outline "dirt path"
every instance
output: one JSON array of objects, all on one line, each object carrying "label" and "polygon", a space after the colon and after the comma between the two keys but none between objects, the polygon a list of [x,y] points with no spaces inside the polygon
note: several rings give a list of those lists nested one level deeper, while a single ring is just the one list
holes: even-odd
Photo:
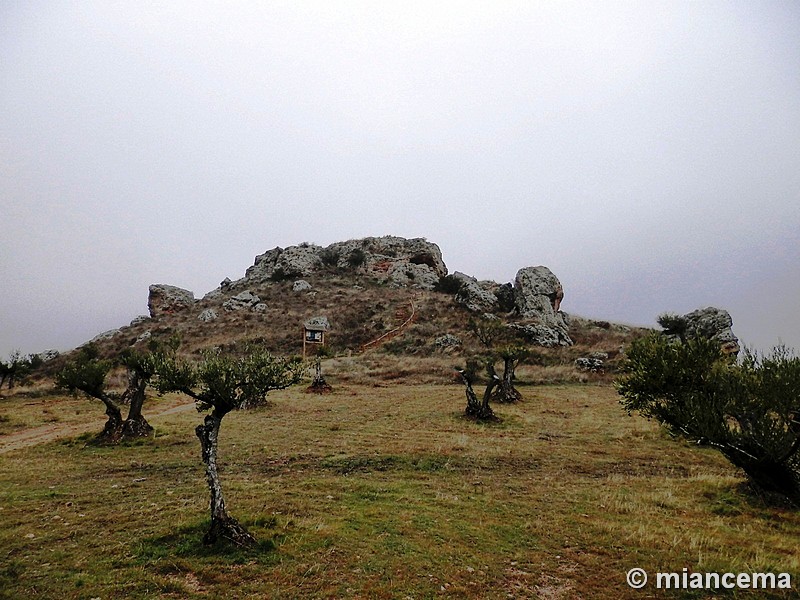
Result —
[{"label": "dirt path", "polygon": [[360,351],[362,353],[368,350],[376,347],[381,344],[389,341],[403,332],[416,319],[416,309],[414,300],[412,299],[410,306],[410,315],[397,327],[382,335],[376,339],[362,345]]},{"label": "dirt path", "polygon": [[[60,423],[49,424],[8,434],[0,437],[0,454],[41,444],[68,437],[74,437],[90,431],[101,431],[106,418],[98,418],[83,422],[66,424]],[[145,414],[146,418],[152,422],[160,417],[196,409],[194,402],[170,407],[157,413]]]}]

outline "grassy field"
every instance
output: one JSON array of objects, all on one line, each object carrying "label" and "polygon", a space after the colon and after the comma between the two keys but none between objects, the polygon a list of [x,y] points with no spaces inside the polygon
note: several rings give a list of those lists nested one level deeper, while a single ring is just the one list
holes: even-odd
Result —
[{"label": "grassy field", "polygon": [[[220,440],[221,475],[230,512],[248,526],[261,543],[255,552],[203,547],[200,541],[207,523],[207,490],[193,427],[202,420],[194,410],[164,410],[186,402],[178,396],[152,400],[144,409],[157,431],[154,439],[112,447],[92,446],[87,433],[2,451],[3,441],[37,426],[60,427],[69,434],[88,421],[92,432],[103,428],[101,404],[63,397],[9,397],[0,404],[0,598],[416,598],[795,598],[800,584],[800,513],[772,499],[753,496],[737,472],[718,453],[671,440],[656,425],[621,411],[615,390],[607,385],[521,386],[525,402],[495,408],[503,422],[479,425],[462,418],[464,388],[454,385],[339,385],[332,395],[319,397],[292,390],[272,394],[273,406],[226,416]],[[633,566],[655,571],[791,572],[792,592],[730,594],[629,588],[624,577]]]}]

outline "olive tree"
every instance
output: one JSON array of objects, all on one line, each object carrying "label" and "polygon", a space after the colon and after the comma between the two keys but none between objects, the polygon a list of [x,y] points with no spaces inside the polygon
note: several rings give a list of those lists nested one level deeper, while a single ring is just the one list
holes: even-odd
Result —
[{"label": "olive tree", "polygon": [[491,407],[490,402],[494,391],[501,381],[495,372],[493,363],[489,361],[486,366],[488,377],[488,381],[482,399],[479,400],[473,388],[473,384],[477,381],[477,369],[478,363],[473,360],[469,360],[464,368],[455,368],[455,370],[460,376],[465,386],[467,404],[465,410],[465,415],[473,419],[481,421],[492,420],[498,420]]},{"label": "olive tree", "polygon": [[153,429],[142,414],[142,409],[146,396],[146,390],[156,372],[156,365],[160,354],[165,349],[154,346],[150,352],[144,352],[133,349],[129,349],[122,353],[119,359],[120,363],[126,367],[128,372],[128,385],[124,399],[129,402],[129,410],[128,415],[122,427],[122,437],[145,437],[151,434]]},{"label": "olive tree", "polygon": [[616,384],[624,408],[660,422],[672,433],[717,449],[762,489],[781,493],[800,505],[800,359],[784,348],[776,348],[768,357],[747,351],[740,362],[723,353],[719,343],[712,339],[693,337],[679,343],[659,333],[633,342],[627,353],[623,374]]},{"label": "olive tree", "polygon": [[[155,373],[157,355],[162,351],[154,345],[149,353],[131,349],[122,353],[118,359],[118,363],[126,367],[128,374],[128,385],[125,391],[121,394],[108,390],[106,379],[116,362],[109,359],[101,359],[95,345],[89,344],[79,349],[76,356],[67,362],[56,375],[56,386],[74,394],[82,393],[90,397],[100,400],[105,406],[108,419],[98,438],[104,441],[117,441],[124,438],[146,437],[154,431],[142,414],[142,407],[145,400],[147,387]],[[122,419],[122,404],[130,402],[127,419]]]},{"label": "olive tree", "polygon": [[522,394],[514,387],[515,371],[521,361],[525,359],[529,354],[528,348],[518,343],[510,329],[498,319],[483,318],[469,320],[468,327],[472,334],[486,347],[488,354],[487,362],[492,363],[488,366],[490,381],[494,381],[495,373],[494,363],[498,360],[503,360],[503,373],[492,393],[492,401],[502,403],[513,403],[522,399]]},{"label": "olive tree", "polygon": [[10,356],[8,362],[0,361],[0,388],[6,383],[9,390],[13,389],[15,384],[18,383],[28,377],[33,369],[41,365],[42,361],[41,357],[34,355],[23,356],[19,350],[14,350]]},{"label": "olive tree", "polygon": [[202,460],[206,466],[206,476],[210,494],[210,508],[211,524],[203,539],[205,544],[212,544],[221,538],[239,546],[249,546],[255,544],[255,540],[248,530],[228,514],[219,478],[217,463],[218,441],[222,420],[231,411],[253,407],[265,403],[268,392],[286,388],[300,381],[304,368],[300,357],[286,358],[274,357],[264,350],[252,348],[244,356],[239,357],[223,354],[219,351],[207,351],[200,363],[194,364],[180,358],[174,353],[161,355],[157,370],[158,375],[155,384],[160,393],[181,392],[194,399],[199,411],[210,411],[195,431],[200,443]]},{"label": "olive tree", "polygon": [[[520,345],[511,344],[499,348],[496,352],[497,356],[503,361],[503,374],[493,395],[492,400],[501,403],[509,403],[516,402],[522,399],[522,394],[514,387],[515,371],[520,362],[526,358],[529,354],[528,348]],[[490,368],[494,371],[494,365]]]},{"label": "olive tree", "polygon": [[103,430],[97,437],[106,441],[117,441],[121,436],[123,422],[120,404],[121,398],[119,394],[107,390],[106,381],[107,376],[113,366],[112,361],[100,358],[97,348],[92,344],[87,344],[79,349],[76,356],[67,362],[56,375],[55,382],[57,387],[76,395],[81,392],[87,396],[100,400],[105,406],[105,412],[108,418]]}]

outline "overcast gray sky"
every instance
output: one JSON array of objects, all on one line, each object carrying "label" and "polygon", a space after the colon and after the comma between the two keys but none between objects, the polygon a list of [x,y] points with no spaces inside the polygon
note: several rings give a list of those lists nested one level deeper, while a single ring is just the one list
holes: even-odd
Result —
[{"label": "overcast gray sky", "polygon": [[440,245],[449,269],[509,282],[520,267],[545,264],[559,277],[565,289],[565,312],[647,326],[663,311],[684,312],[710,305],[729,309],[742,342],[765,349],[781,341],[800,350],[800,2],[793,2],[141,2],[3,1],[0,10],[0,359],[13,350],[69,349],[144,312],[149,283],[171,283],[204,295],[225,277],[240,278],[257,253],[306,241],[322,244],[371,235],[423,236]]}]

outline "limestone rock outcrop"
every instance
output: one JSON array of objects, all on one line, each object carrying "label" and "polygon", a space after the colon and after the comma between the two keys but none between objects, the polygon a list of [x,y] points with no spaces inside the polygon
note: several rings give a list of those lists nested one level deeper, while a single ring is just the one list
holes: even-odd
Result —
[{"label": "limestone rock outcrop", "polygon": [[277,247],[256,257],[253,266],[247,269],[245,277],[251,281],[263,281],[269,279],[279,280],[288,278],[309,276],[318,268],[322,266],[322,261],[319,255],[322,248],[312,244],[302,244],[284,249]]},{"label": "limestone rock outcrop", "polygon": [[355,271],[395,285],[431,289],[438,283],[439,279],[447,274],[447,268],[443,261],[439,247],[421,238],[409,239],[392,236],[366,238],[335,243],[325,248],[312,244],[302,244],[285,248],[277,247],[256,257],[253,266],[247,269],[244,279],[231,283],[228,287],[240,287],[248,282],[257,283],[269,280],[277,281],[289,278],[308,277],[326,267]]},{"label": "limestone rock outcrop", "polygon": [[164,314],[170,314],[188,307],[194,304],[195,300],[193,292],[179,287],[163,284],[154,284],[149,286],[148,307],[151,318],[156,318]]},{"label": "limestone rock outcrop", "polygon": [[729,354],[736,354],[740,351],[739,341],[732,331],[733,320],[729,312],[725,310],[713,307],[706,307],[689,313],[683,316],[687,323],[686,335],[690,337],[700,336],[717,340],[721,344],[723,351]]},{"label": "limestone rock outcrop", "polygon": [[550,269],[544,266],[520,268],[516,276],[514,286],[514,296],[517,309],[521,316],[528,317],[547,318],[558,313],[564,295],[562,286],[560,282]]},{"label": "limestone rock outcrop", "polygon": [[560,309],[561,302],[564,296],[563,288],[560,282],[550,269],[544,266],[520,268],[516,276],[513,289],[516,308],[521,317],[535,321],[530,325],[522,326],[522,332],[529,341],[538,345],[548,346],[563,345],[574,345],[569,335],[568,319]]},{"label": "limestone rock outcrop", "polygon": [[482,283],[475,278],[456,271],[452,276],[461,282],[461,286],[455,296],[456,301],[463,305],[469,310],[476,312],[492,312],[498,308],[498,299],[496,295],[490,291],[490,287],[497,285],[492,282],[488,282]]},{"label": "limestone rock outcrop", "polygon": [[217,312],[211,308],[207,308],[198,315],[198,319],[204,322],[210,322],[216,320],[218,316]]},{"label": "limestone rock outcrop", "polygon": [[229,311],[237,311],[245,309],[250,309],[261,303],[260,298],[249,290],[246,290],[232,297],[223,303],[224,308]]},{"label": "limestone rock outcrop", "polygon": [[573,345],[573,341],[569,336],[566,324],[562,327],[554,327],[538,324],[512,324],[508,326],[514,330],[528,343],[535,346],[549,347],[562,346],[569,346]]},{"label": "limestone rock outcrop", "polygon": [[602,372],[604,369],[604,362],[602,359],[591,357],[580,357],[575,360],[576,367],[580,370],[591,372]]},{"label": "limestone rock outcrop", "polygon": [[119,334],[121,330],[118,328],[112,329],[101,333],[92,338],[89,343],[96,343],[102,341],[107,340]]},{"label": "limestone rock outcrop", "polygon": [[[371,237],[332,244],[325,249],[329,261],[336,259],[336,265],[340,268],[356,268],[380,278],[389,278],[393,272],[409,269],[409,265],[423,266],[438,278],[447,275],[447,268],[444,263],[438,246],[422,238],[409,239],[393,236]],[[423,271],[415,271],[416,274]]]},{"label": "limestone rock outcrop", "polygon": [[292,286],[292,292],[302,292],[311,290],[312,288],[311,284],[304,280],[301,279],[294,282]]}]

